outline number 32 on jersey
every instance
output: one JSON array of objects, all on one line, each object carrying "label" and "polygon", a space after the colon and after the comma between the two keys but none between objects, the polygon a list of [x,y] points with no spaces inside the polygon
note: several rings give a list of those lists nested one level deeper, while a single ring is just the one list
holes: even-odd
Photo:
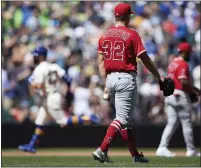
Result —
[{"label": "number 32 on jersey", "polygon": [[110,60],[110,59],[114,60],[118,60],[122,61],[123,59],[125,47],[124,43],[121,41],[114,41],[114,43],[111,43],[113,42],[109,40],[105,40],[104,42],[103,40],[103,44],[102,48],[104,49],[103,55],[104,53],[104,59],[106,60]]}]

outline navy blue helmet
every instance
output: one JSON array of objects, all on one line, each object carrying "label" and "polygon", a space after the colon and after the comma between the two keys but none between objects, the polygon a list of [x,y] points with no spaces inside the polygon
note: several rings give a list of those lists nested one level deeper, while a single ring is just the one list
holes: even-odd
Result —
[{"label": "navy blue helmet", "polygon": [[40,58],[39,56],[43,56],[46,61],[46,59],[48,51],[48,49],[47,48],[43,46],[38,46],[40,47],[36,47],[32,52],[34,60],[34,64],[37,65],[39,64],[41,59]]},{"label": "navy blue helmet", "polygon": [[36,47],[32,52],[33,56],[36,57],[40,55],[45,56],[46,58],[48,51],[48,49],[47,48],[43,46],[38,46],[40,47]]}]

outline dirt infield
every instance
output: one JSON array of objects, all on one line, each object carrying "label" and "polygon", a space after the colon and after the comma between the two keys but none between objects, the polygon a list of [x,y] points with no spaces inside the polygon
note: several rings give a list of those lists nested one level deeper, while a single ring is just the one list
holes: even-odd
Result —
[{"label": "dirt infield", "polygon": [[[91,153],[93,152],[85,151],[40,151],[34,154],[29,153],[20,151],[2,151],[2,156],[91,156]],[[130,156],[130,153],[126,151],[112,151],[108,153],[110,154],[108,155],[115,156]],[[155,152],[151,151],[143,151],[143,154],[146,156],[155,156]],[[183,151],[177,151],[176,154],[178,156],[185,156],[185,152]]]}]

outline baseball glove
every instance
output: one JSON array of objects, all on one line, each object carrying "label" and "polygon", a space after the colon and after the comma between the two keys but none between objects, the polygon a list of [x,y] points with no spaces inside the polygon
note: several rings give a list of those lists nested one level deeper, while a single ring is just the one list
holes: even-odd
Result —
[{"label": "baseball glove", "polygon": [[198,95],[197,94],[193,92],[194,93],[190,93],[189,96],[191,103],[195,103],[198,102]]},{"label": "baseball glove", "polygon": [[164,80],[159,82],[161,92],[162,91],[163,91],[163,95],[165,96],[169,96],[173,94],[175,87],[175,85],[173,79],[169,78],[164,78]]}]

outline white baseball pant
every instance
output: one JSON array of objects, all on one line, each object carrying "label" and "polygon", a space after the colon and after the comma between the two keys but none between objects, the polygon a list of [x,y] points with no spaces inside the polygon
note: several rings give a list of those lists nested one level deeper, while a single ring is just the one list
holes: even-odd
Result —
[{"label": "white baseball pant", "polygon": [[172,95],[167,98],[165,98],[165,110],[167,117],[167,124],[163,132],[160,143],[159,147],[167,147],[171,138],[179,124],[179,120],[181,122],[183,134],[186,145],[187,150],[194,150],[195,148],[193,141],[193,131],[190,112],[191,107],[188,95],[184,92],[180,90],[175,90],[173,95]]},{"label": "white baseball pant", "polygon": [[58,92],[51,92],[53,93],[48,93],[47,98],[43,98],[46,99],[43,103],[43,106],[40,107],[37,117],[35,121],[35,124],[38,125],[44,125],[46,122],[49,116],[51,116],[56,122],[58,124],[64,126],[62,125],[66,125],[67,121],[67,117],[65,115],[63,110],[62,109],[62,97],[60,93]]}]

